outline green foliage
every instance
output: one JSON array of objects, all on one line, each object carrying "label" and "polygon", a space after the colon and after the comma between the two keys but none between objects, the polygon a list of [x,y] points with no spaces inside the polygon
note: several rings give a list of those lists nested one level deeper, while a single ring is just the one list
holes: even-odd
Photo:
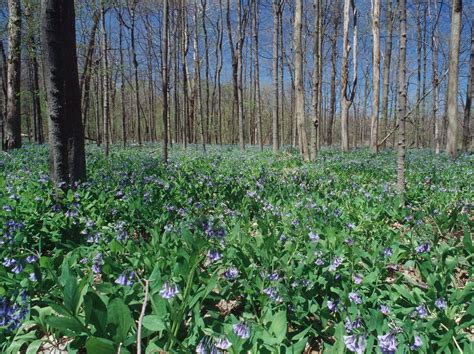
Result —
[{"label": "green foliage", "polygon": [[[316,164],[305,164],[298,155],[213,148],[206,155],[192,147],[185,152],[179,147],[172,151],[170,164],[164,165],[152,147],[139,150],[113,148],[107,161],[97,148],[88,148],[89,181],[68,190],[52,185],[47,176],[47,149],[30,146],[2,157],[0,180],[0,244],[0,351],[34,353],[45,348],[62,348],[72,353],[136,353],[139,326],[142,346],[146,352],[164,351],[182,353],[218,346],[231,353],[302,353],[306,347],[333,353],[349,351],[348,336],[365,336],[366,352],[377,352],[383,334],[392,333],[396,339],[398,352],[409,352],[417,335],[421,341],[419,352],[471,352],[473,317],[472,242],[474,182],[471,156],[463,156],[454,162],[426,151],[413,151],[408,154],[407,196],[403,207],[396,193],[394,153],[387,150],[375,157],[364,150],[343,154],[336,151],[322,151]],[[145,283],[148,283],[148,295],[145,299]]]}]

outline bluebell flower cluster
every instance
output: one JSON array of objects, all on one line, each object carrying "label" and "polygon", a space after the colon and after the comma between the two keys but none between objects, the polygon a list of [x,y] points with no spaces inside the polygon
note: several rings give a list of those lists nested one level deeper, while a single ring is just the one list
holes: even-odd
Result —
[{"label": "bluebell flower cluster", "polygon": [[4,328],[11,331],[18,329],[21,325],[25,319],[29,312],[29,308],[27,299],[26,292],[22,292],[20,297],[20,301],[16,302],[13,302],[9,299],[0,297],[0,328]]}]

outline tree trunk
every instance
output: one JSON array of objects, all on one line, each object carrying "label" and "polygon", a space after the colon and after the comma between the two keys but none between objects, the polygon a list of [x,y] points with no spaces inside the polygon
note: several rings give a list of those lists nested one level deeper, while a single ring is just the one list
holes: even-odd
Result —
[{"label": "tree trunk", "polygon": [[[387,7],[386,20],[386,35],[385,52],[383,66],[383,80],[382,97],[381,114],[383,121],[383,133],[384,137],[388,132],[389,112],[389,100],[388,102],[390,87],[390,74],[392,51],[393,32],[393,28],[394,14],[392,10],[392,0],[387,0],[386,7]],[[383,147],[387,146],[384,142]]]},{"label": "tree trunk", "polygon": [[279,149],[279,85],[278,72],[279,32],[279,14],[281,10],[281,4],[280,0],[273,0],[273,67],[272,71],[273,77],[273,87],[272,87],[274,102],[273,101],[272,120],[272,138],[273,152],[277,153]]},{"label": "tree trunk", "polygon": [[321,82],[319,74],[320,72],[319,67],[320,57],[319,59],[320,49],[319,36],[321,19],[319,15],[320,15],[320,6],[322,5],[320,0],[314,0],[313,4],[314,12],[314,20],[315,18],[313,37],[313,67],[312,90],[313,98],[312,105],[313,110],[312,131],[312,151],[311,156],[313,160],[316,160],[318,151],[319,143],[319,124],[320,126],[319,105],[318,101],[319,95],[319,87]]},{"label": "tree trunk", "polygon": [[85,56],[84,68],[80,78],[81,102],[82,117],[83,125],[86,126],[86,122],[89,104],[90,96],[90,83],[92,75],[92,62],[95,46],[96,38],[96,34],[100,18],[100,16],[95,12],[93,16],[94,20],[92,27]]},{"label": "tree trunk", "polygon": [[195,116],[199,115],[199,122],[201,141],[204,151],[206,151],[206,145],[205,132],[203,112],[202,105],[202,96],[200,60],[199,48],[198,37],[198,24],[199,20],[198,11],[198,5],[196,0],[195,0],[194,5],[194,33],[193,42],[194,70],[194,87],[193,100],[195,103],[196,110],[195,111]]},{"label": "tree trunk", "polygon": [[132,50],[133,62],[134,75],[135,85],[135,109],[137,129],[137,137],[139,146],[142,146],[141,124],[140,111],[140,96],[139,89],[138,68],[137,53],[136,51],[135,34],[136,7],[138,0],[133,0],[130,11],[131,21],[131,26],[130,37]]},{"label": "tree trunk", "polygon": [[463,151],[467,151],[470,146],[470,129],[471,109],[472,97],[474,93],[474,19],[471,24],[471,39],[470,62],[469,77],[468,82],[468,86],[466,92],[466,100],[464,113],[463,130],[463,141],[462,143]]},{"label": "tree trunk", "polygon": [[21,73],[21,2],[17,0],[8,0],[9,15],[8,26],[8,34],[9,46],[7,74],[7,110],[6,114],[5,141],[6,149],[9,150],[21,147],[21,118],[20,95]]},{"label": "tree trunk", "polygon": [[348,152],[349,148],[348,123],[348,119],[350,103],[348,99],[348,95],[349,69],[348,67],[349,63],[349,53],[350,49],[349,40],[349,13],[351,0],[345,0],[344,4],[343,17],[343,36],[342,51],[343,53],[342,58],[341,81],[341,149]]},{"label": "tree trunk", "polygon": [[77,64],[74,0],[42,0],[41,7],[43,49],[45,54],[46,84],[48,93],[50,162],[52,180],[56,182],[65,182],[70,184],[86,178],[86,170],[83,128],[81,119],[80,94]]},{"label": "tree trunk", "polygon": [[458,122],[457,118],[458,106],[457,98],[458,88],[459,56],[461,30],[462,0],[452,0],[452,7],[451,30],[449,62],[449,71],[447,93],[447,116],[448,124],[447,133],[446,152],[454,159],[457,155],[457,140]]},{"label": "tree trunk", "polygon": [[255,86],[256,108],[256,116],[257,132],[257,139],[260,150],[263,151],[263,141],[262,120],[261,103],[260,82],[259,59],[259,37],[258,33],[259,29],[259,0],[254,0],[254,7],[253,30],[254,39],[255,57]]},{"label": "tree trunk", "polygon": [[399,44],[400,48],[399,59],[398,84],[398,122],[399,126],[398,133],[398,149],[397,172],[397,186],[399,193],[403,196],[405,189],[405,156],[406,152],[405,131],[405,127],[407,103],[407,92],[406,69],[406,43],[407,39],[406,26],[406,0],[399,0],[399,31],[400,37]]},{"label": "tree trunk", "polygon": [[296,118],[298,123],[299,141],[299,149],[306,162],[310,160],[310,156],[307,139],[305,119],[304,85],[303,78],[303,59],[302,36],[302,29],[303,25],[302,21],[303,5],[303,0],[296,0],[295,6],[294,29],[295,66],[295,77],[296,99],[295,105]]},{"label": "tree trunk", "polygon": [[168,161],[168,96],[168,83],[169,79],[168,66],[168,58],[169,36],[169,7],[168,0],[164,0],[163,9],[163,19],[162,42],[162,78],[163,100],[163,110],[162,115],[164,131],[163,136],[163,153],[162,157],[164,162]]},{"label": "tree trunk", "polygon": [[106,28],[105,11],[104,4],[102,1],[100,10],[101,12],[101,35],[102,69],[103,98],[103,122],[104,144],[104,153],[106,157],[109,155],[109,117],[110,113],[109,98],[109,82],[108,77],[109,73],[108,60],[107,35]]},{"label": "tree trunk", "polygon": [[339,13],[339,6],[337,1],[333,1],[333,20],[334,32],[331,38],[331,75],[330,98],[330,109],[329,118],[327,124],[326,142],[329,147],[333,144],[333,128],[336,111],[336,86],[337,64],[337,43],[339,23],[340,14]]},{"label": "tree trunk", "polygon": [[372,65],[373,71],[372,83],[373,89],[373,100],[371,118],[370,144],[372,153],[377,153],[378,147],[377,141],[378,137],[378,123],[379,107],[380,85],[380,28],[379,24],[380,12],[380,0],[372,0],[373,13],[372,22],[373,44],[373,61]]}]

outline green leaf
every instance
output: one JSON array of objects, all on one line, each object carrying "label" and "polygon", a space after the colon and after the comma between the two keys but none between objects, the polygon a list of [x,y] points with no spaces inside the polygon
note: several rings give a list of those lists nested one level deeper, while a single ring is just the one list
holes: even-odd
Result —
[{"label": "green leaf", "polygon": [[45,319],[45,323],[50,326],[63,332],[66,331],[71,331],[75,333],[80,334],[85,333],[85,329],[84,325],[77,320],[73,318],[69,317],[58,317],[52,316]]},{"label": "green leaf", "polygon": [[88,291],[84,298],[84,303],[85,319],[87,324],[93,324],[97,331],[97,335],[105,337],[106,336],[107,314],[107,309],[106,305],[102,299],[96,294]]},{"label": "green leaf", "polygon": [[26,354],[36,354],[40,348],[42,344],[42,341],[38,339],[38,340],[33,341],[28,347],[26,351]]},{"label": "green leaf", "polygon": [[280,342],[284,340],[286,336],[287,330],[287,322],[286,311],[280,311],[273,316],[273,320],[271,325],[270,327],[270,331],[277,337]]},{"label": "green leaf", "polygon": [[124,343],[130,329],[134,323],[131,313],[129,309],[121,299],[117,298],[109,302],[108,309],[108,324],[111,324],[114,329],[113,338],[116,343]]},{"label": "green leaf", "polygon": [[64,304],[66,308],[74,314],[76,314],[76,311],[80,300],[81,294],[77,283],[77,279],[74,277],[68,277],[67,281],[66,282],[63,293],[64,295]]},{"label": "green leaf", "polygon": [[143,318],[143,327],[153,332],[156,332],[165,330],[166,328],[165,324],[162,319],[161,316],[153,315],[148,315]]},{"label": "green leaf", "polygon": [[91,337],[86,343],[86,347],[87,353],[92,354],[115,354],[116,352],[115,347],[113,342],[107,339],[94,337]]}]

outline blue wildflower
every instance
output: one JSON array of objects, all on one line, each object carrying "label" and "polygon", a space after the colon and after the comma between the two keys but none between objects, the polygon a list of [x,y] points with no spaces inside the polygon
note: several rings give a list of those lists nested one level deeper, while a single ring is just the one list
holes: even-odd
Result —
[{"label": "blue wildflower", "polygon": [[243,322],[240,322],[240,323],[233,325],[233,330],[236,335],[243,339],[248,339],[250,336],[250,327]]},{"label": "blue wildflower", "polygon": [[26,257],[26,262],[29,263],[33,263],[37,261],[38,259],[39,258],[35,255],[30,255]]},{"label": "blue wildflower", "polygon": [[447,304],[446,300],[442,299],[444,298],[439,298],[435,301],[435,305],[439,310],[443,310],[447,308]]},{"label": "blue wildflower", "polygon": [[134,283],[132,279],[134,278],[135,274],[134,272],[124,272],[119,275],[120,276],[116,279],[115,283],[120,285],[127,286],[132,286]]},{"label": "blue wildflower", "polygon": [[319,266],[325,265],[324,264],[324,260],[320,258],[318,258],[317,260],[316,258],[315,264]]},{"label": "blue wildflower", "polygon": [[308,235],[310,240],[315,242],[320,240],[320,236],[317,233],[311,232]]},{"label": "blue wildflower", "polygon": [[410,347],[411,350],[418,350],[423,344],[423,342],[420,336],[416,335],[415,334],[414,341],[414,342]]},{"label": "blue wildflower", "polygon": [[215,262],[222,258],[221,254],[216,250],[209,250],[207,254],[207,257],[210,262]]},{"label": "blue wildflower", "polygon": [[366,346],[366,336],[364,335],[358,335],[352,334],[354,335],[344,336],[344,343],[347,349],[358,354],[362,354],[365,352]]},{"label": "blue wildflower", "polygon": [[334,300],[330,299],[328,301],[327,299],[327,303],[328,309],[332,312],[336,312],[338,309],[338,302]]},{"label": "blue wildflower", "polygon": [[173,284],[166,282],[163,285],[163,286],[159,293],[164,299],[170,299],[176,296],[179,292],[179,290],[176,284]]},{"label": "blue wildflower", "polygon": [[351,302],[356,304],[360,304],[362,303],[362,299],[361,299],[360,295],[354,292],[350,292],[348,297]]},{"label": "blue wildflower", "polygon": [[423,304],[422,304],[417,307],[416,308],[416,312],[420,318],[426,318],[428,316],[428,312],[426,306]]},{"label": "blue wildflower", "polygon": [[237,278],[239,274],[239,273],[238,269],[234,267],[230,267],[229,270],[228,268],[224,274],[225,278],[229,280],[233,280]]},{"label": "blue wildflower", "polygon": [[268,279],[271,281],[278,281],[280,278],[280,276],[278,272],[274,272],[268,275]]},{"label": "blue wildflower", "polygon": [[397,348],[397,341],[394,333],[390,332],[388,334],[382,335],[377,336],[379,343],[379,347],[383,354],[394,354]]},{"label": "blue wildflower", "polygon": [[18,274],[22,272],[24,268],[24,267],[21,263],[17,263],[11,270],[13,273]]},{"label": "blue wildflower", "polygon": [[426,253],[430,251],[430,244],[427,242],[426,242],[416,247],[416,251],[419,255],[420,254]]},{"label": "blue wildflower", "polygon": [[354,283],[358,285],[361,284],[361,283],[363,279],[361,275],[357,274],[355,274],[354,276],[353,274],[353,279]]},{"label": "blue wildflower", "polygon": [[227,350],[232,345],[230,341],[225,337],[224,338],[220,338],[216,340],[215,346],[219,349],[223,350]]},{"label": "blue wildflower", "polygon": [[331,271],[334,271],[342,264],[343,260],[343,258],[341,257],[335,257],[332,263],[329,267],[330,272]]},{"label": "blue wildflower", "polygon": [[348,333],[352,333],[354,330],[360,328],[362,325],[362,321],[360,317],[356,318],[356,320],[352,321],[351,321],[349,317],[347,317],[344,322],[344,325]]},{"label": "blue wildflower", "polygon": [[388,247],[386,247],[383,252],[384,256],[388,258],[392,256],[393,253],[392,248]]},{"label": "blue wildflower", "polygon": [[380,311],[385,315],[389,315],[391,311],[390,307],[386,305],[383,305],[383,303],[380,307]]}]

